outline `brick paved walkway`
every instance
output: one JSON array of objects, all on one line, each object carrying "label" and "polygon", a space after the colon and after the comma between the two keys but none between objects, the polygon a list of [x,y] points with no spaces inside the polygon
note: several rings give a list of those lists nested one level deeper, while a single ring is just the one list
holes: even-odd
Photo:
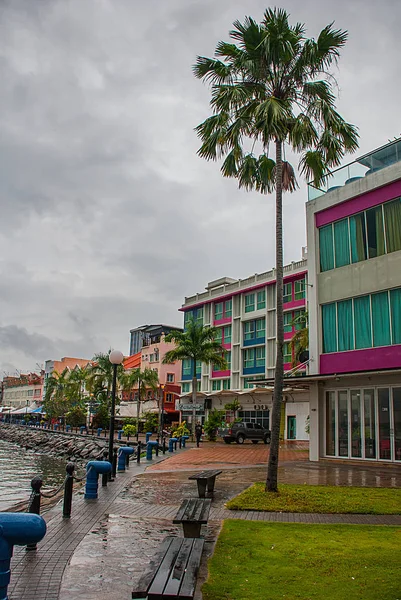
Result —
[{"label": "brick paved walkway", "polygon": [[[140,467],[134,465],[106,488],[99,487],[99,501],[85,501],[82,493],[74,498],[71,520],[62,520],[60,504],[47,514],[48,532],[35,553],[26,553],[25,548],[16,548],[12,562],[12,576],[9,588],[10,600],[125,600],[130,600],[130,591],[163,537],[169,534],[182,535],[181,529],[172,525],[172,520],[182,500],[196,495],[196,483],[188,480],[188,471],[218,463],[225,456],[225,468],[216,481],[216,488],[209,523],[206,530],[206,548],[199,580],[199,588],[207,575],[206,560],[211,554],[223,519],[230,518],[279,522],[380,524],[401,526],[401,516],[357,515],[321,515],[248,511],[228,511],[224,506],[226,501],[240,492],[253,482],[264,479],[266,467],[252,467],[251,460],[261,461],[268,451],[265,447],[245,446],[240,447],[208,446],[201,448],[184,450],[146,469],[146,462]],[[356,485],[401,487],[400,468],[386,468],[381,465],[364,466],[312,463],[306,461],[303,448],[292,448],[287,456],[282,451],[280,473],[280,481],[326,483],[339,482],[343,485]]]}]

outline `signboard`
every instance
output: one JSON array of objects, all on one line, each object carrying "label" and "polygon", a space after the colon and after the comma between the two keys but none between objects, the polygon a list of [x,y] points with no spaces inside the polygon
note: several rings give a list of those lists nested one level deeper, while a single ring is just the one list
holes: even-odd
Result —
[{"label": "signboard", "polygon": [[204,404],[197,404],[193,405],[192,403],[188,404],[177,403],[176,405],[176,409],[180,411],[193,411],[194,409],[197,411],[203,411],[204,409]]}]

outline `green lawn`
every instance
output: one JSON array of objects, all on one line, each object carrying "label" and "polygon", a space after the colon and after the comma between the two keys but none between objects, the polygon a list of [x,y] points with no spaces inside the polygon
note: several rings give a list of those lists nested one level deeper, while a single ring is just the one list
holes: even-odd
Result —
[{"label": "green lawn", "polygon": [[215,551],[209,562],[209,577],[202,590],[204,600],[368,600],[401,600],[401,527],[354,525],[324,525],[272,523],[229,520],[224,522],[223,528],[216,545]]},{"label": "green lawn", "polygon": [[228,502],[225,506],[232,510],[251,510],[281,512],[328,513],[377,514],[401,514],[401,488],[378,488],[356,487],[322,486],[279,484],[279,493],[266,493],[264,483],[256,483]]}]

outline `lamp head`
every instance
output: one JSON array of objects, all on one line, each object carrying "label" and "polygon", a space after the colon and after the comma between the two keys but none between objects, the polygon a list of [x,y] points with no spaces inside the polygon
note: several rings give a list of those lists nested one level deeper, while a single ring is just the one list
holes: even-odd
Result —
[{"label": "lamp head", "polygon": [[114,351],[110,352],[109,357],[110,362],[114,365],[118,365],[122,363],[124,359],[124,356],[122,352],[117,350],[112,350]]}]

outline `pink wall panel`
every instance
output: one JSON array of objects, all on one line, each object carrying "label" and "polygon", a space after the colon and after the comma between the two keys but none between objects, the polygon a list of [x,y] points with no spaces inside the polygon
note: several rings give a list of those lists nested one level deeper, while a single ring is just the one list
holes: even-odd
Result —
[{"label": "pink wall panel", "polygon": [[357,371],[367,371],[379,369],[394,368],[401,367],[401,345],[394,346],[357,350],[352,351],[328,354],[324,354],[320,356],[320,374],[326,374],[347,373]]}]

